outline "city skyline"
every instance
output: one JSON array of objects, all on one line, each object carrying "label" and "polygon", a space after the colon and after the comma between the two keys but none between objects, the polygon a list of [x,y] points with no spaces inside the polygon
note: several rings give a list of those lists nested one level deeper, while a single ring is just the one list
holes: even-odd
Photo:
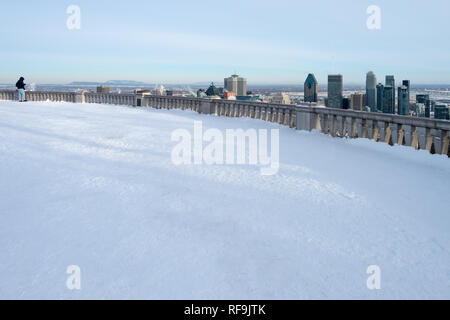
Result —
[{"label": "city skyline", "polygon": [[[408,79],[417,84],[450,84],[449,44],[442,40],[441,31],[449,29],[450,23],[444,13],[450,6],[447,2],[433,0],[425,4],[415,1],[375,1],[350,2],[337,6],[332,0],[313,3],[250,1],[240,5],[240,10],[224,9],[223,5],[206,1],[182,2],[167,4],[133,0],[126,3],[109,3],[80,1],[26,3],[29,10],[23,11],[20,4],[6,2],[0,15],[2,42],[0,83],[9,83],[21,75],[34,83],[69,83],[73,81],[106,81],[112,79],[126,79],[154,83],[169,83],[178,84],[217,81],[225,75],[236,73],[244,75],[253,84],[302,84],[307,73],[314,73],[319,83],[326,83],[328,74],[343,74],[348,84],[364,84],[364,74],[370,69],[376,74],[395,74],[397,79]],[[72,4],[79,5],[81,12],[81,30],[67,30],[67,7]],[[373,3],[381,8],[381,30],[369,30],[366,25],[368,15],[366,10]],[[427,50],[418,44],[427,39]],[[272,20],[271,24],[260,23],[268,19]],[[403,32],[408,22],[408,34]],[[435,10],[438,5],[443,10]],[[397,42],[401,35],[402,43]]]}]

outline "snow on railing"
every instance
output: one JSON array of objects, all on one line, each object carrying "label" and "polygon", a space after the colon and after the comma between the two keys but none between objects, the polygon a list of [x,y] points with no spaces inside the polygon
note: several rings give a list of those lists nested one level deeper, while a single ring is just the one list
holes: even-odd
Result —
[{"label": "snow on railing", "polygon": [[[300,130],[319,130],[334,137],[351,138],[367,138],[375,141],[412,147],[425,150],[433,153],[450,155],[449,149],[450,137],[450,121],[397,115],[320,107],[305,105],[300,106],[233,100],[208,99],[140,94],[122,94],[82,92],[51,92],[27,91],[27,101],[59,101],[85,103],[93,103],[140,106],[157,108],[191,110],[201,113],[229,117],[247,117],[276,123]],[[17,100],[17,91],[0,90],[0,100]]]}]

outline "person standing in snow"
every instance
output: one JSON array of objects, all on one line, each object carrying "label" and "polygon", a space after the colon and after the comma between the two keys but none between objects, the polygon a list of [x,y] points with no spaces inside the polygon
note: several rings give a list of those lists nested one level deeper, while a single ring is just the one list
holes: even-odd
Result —
[{"label": "person standing in snow", "polygon": [[23,102],[26,101],[25,92],[25,88],[26,84],[24,82],[25,79],[23,77],[19,77],[21,78],[17,81],[16,86],[18,90],[18,98],[19,102]]}]

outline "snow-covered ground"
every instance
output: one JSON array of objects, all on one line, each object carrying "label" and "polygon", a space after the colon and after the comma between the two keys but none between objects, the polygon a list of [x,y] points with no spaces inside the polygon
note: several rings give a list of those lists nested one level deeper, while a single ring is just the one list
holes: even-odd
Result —
[{"label": "snow-covered ground", "polygon": [[[364,139],[337,139],[315,132],[302,132],[259,120],[222,118],[177,110],[161,110],[106,105],[55,103],[20,103],[0,101],[0,298],[89,299],[93,298],[246,299],[361,298],[365,299],[394,298],[450,298],[450,159],[405,147],[393,147]],[[193,131],[193,120],[202,120],[204,128],[280,128],[280,170],[276,176],[262,176],[257,166],[174,166],[171,161],[172,131],[181,127]],[[366,268],[375,264],[381,269],[381,290],[368,290]],[[81,290],[67,290],[68,265],[81,267]]]}]

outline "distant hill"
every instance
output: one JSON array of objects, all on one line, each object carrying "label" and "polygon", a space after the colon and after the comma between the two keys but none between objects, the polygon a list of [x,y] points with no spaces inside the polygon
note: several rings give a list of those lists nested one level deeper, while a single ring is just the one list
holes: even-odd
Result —
[{"label": "distant hill", "polygon": [[82,86],[93,85],[99,85],[102,83],[94,82],[83,82],[79,81],[81,82],[72,82],[67,85],[71,85]]},{"label": "distant hill", "polygon": [[110,86],[139,86],[150,85],[148,84],[143,82],[128,80],[109,80],[105,82],[84,82],[82,81],[72,82],[67,85],[86,86],[107,85]]}]

